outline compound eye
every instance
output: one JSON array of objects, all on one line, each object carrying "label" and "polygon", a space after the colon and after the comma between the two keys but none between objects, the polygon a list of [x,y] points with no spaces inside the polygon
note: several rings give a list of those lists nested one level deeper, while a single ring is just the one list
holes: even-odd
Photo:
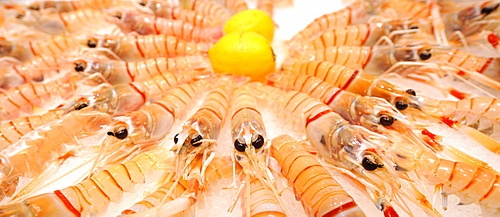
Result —
[{"label": "compound eye", "polygon": [[179,137],[178,139],[179,134],[176,134],[174,137],[174,143],[177,144],[179,139]]},{"label": "compound eye", "polygon": [[386,115],[381,115],[379,120],[380,124],[386,127],[391,126],[394,122],[395,119],[393,117]]},{"label": "compound eye", "polygon": [[119,128],[115,131],[114,136],[119,139],[125,139],[128,135],[128,130],[126,128],[122,127]]},{"label": "compound eye", "polygon": [[481,9],[481,14],[487,15],[491,13],[496,10],[499,6],[499,4],[498,4],[493,7],[485,7]]},{"label": "compound eye", "polygon": [[97,45],[98,41],[96,39],[92,38],[93,39],[88,39],[87,41],[87,45],[89,48],[93,48],[97,47]]},{"label": "compound eye", "polygon": [[399,110],[404,110],[408,108],[408,104],[402,101],[398,101],[395,103],[395,107]]},{"label": "compound eye", "polygon": [[122,13],[121,12],[117,12],[112,16],[118,19],[122,19]]},{"label": "compound eye", "polygon": [[430,51],[431,50],[424,50],[423,52],[419,54],[420,59],[422,60],[426,60],[430,59],[432,55]]},{"label": "compound eye", "polygon": [[412,89],[407,89],[405,92],[408,94],[413,95],[411,96],[416,96],[416,92]]},{"label": "compound eye", "polygon": [[408,28],[411,29],[419,29],[419,26],[415,25],[412,25]]},{"label": "compound eye", "polygon": [[140,1],[138,4],[144,7],[145,7],[147,3],[145,2],[147,1]]},{"label": "compound eye", "polygon": [[245,152],[246,146],[246,144],[242,143],[237,139],[234,142],[234,146],[237,151],[241,152]]},{"label": "compound eye", "polygon": [[264,139],[262,135],[258,135],[258,138],[257,136],[256,140],[253,141],[252,144],[253,145],[255,149],[260,149],[264,144]]},{"label": "compound eye", "polygon": [[384,167],[382,165],[378,165],[378,164],[372,161],[366,157],[364,159],[363,157],[362,164],[363,168],[369,171],[373,171],[380,167]]},{"label": "compound eye", "polygon": [[29,8],[27,9],[32,10],[36,10],[36,11],[40,10],[40,9],[39,5],[31,5],[27,7]]},{"label": "compound eye", "polygon": [[21,19],[25,17],[25,14],[21,13],[17,13],[19,14],[16,14],[15,18],[16,16],[16,19]]},{"label": "compound eye", "polygon": [[85,61],[79,60],[75,62],[75,68],[74,66],[75,71],[79,72],[83,72],[87,66],[87,63]]},{"label": "compound eye", "polygon": [[201,135],[199,135],[197,136],[190,141],[192,146],[197,147],[201,145],[203,143],[199,142],[203,139]]},{"label": "compound eye", "polygon": [[82,109],[88,107],[88,104],[87,103],[83,103],[79,105],[75,108],[76,111],[77,109],[77,111]]}]

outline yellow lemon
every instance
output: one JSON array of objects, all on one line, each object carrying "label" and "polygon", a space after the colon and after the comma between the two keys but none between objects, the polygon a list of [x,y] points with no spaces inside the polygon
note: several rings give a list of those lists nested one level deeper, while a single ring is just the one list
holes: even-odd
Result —
[{"label": "yellow lemon", "polygon": [[212,64],[213,69],[218,73],[227,73],[237,75],[242,75],[250,77],[255,81],[262,81],[265,79],[265,75],[275,71],[275,56],[271,46],[265,38],[253,32],[234,32],[224,36],[209,50],[208,55]]},{"label": "yellow lemon", "polygon": [[224,33],[228,34],[233,32],[244,31],[254,32],[266,38],[270,42],[272,42],[274,35],[274,23],[271,17],[265,12],[261,10],[255,9],[250,10],[245,10],[238,13],[231,18],[226,23],[224,27]]}]

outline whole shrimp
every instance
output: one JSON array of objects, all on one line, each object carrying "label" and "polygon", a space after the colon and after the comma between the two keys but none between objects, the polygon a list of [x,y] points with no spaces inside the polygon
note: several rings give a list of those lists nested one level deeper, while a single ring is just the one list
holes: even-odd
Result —
[{"label": "whole shrimp", "polygon": [[289,44],[293,47],[295,43],[299,43],[305,40],[308,40],[312,38],[315,38],[327,31],[336,28],[342,28],[351,25],[366,23],[370,17],[377,13],[377,8],[379,7],[380,1],[355,1],[345,8],[328,14],[323,15],[317,18],[307,26],[291,38]]},{"label": "whole shrimp", "polygon": [[16,21],[22,24],[39,30],[52,35],[68,33],[74,33],[91,30],[96,31],[101,28],[112,27],[110,23],[102,22],[106,16],[106,14],[100,10],[88,9],[75,10],[77,11],[54,13],[45,13],[38,11],[25,11],[16,15]]},{"label": "whole shrimp", "polygon": [[317,161],[315,157],[306,150],[301,143],[296,141],[291,137],[287,135],[283,135],[277,137],[272,140],[271,150],[271,154],[278,162],[281,168],[283,174],[289,181],[292,185],[297,199],[301,200],[302,204],[309,216],[366,216],[354,200],[340,185],[321,164]]},{"label": "whole shrimp", "polygon": [[179,74],[192,75],[197,78],[208,77],[212,74],[212,69],[208,58],[200,56],[178,56],[180,57],[168,58],[159,57],[136,62],[129,62],[117,60],[111,60],[95,58],[78,58],[72,62],[74,71],[85,75],[101,74],[109,83],[114,85],[116,84],[147,80],[155,76],[172,72]]},{"label": "whole shrimp", "polygon": [[[208,27],[219,27],[223,25],[223,20],[218,17],[210,17],[198,11],[192,10],[192,6],[188,7],[188,9],[176,6],[170,6],[170,4],[166,4],[158,3],[154,0],[149,0],[148,2],[144,1],[144,4],[140,4],[144,10],[149,11],[155,15],[155,16],[164,18],[168,19],[172,19],[181,20],[194,25],[194,26],[203,28]],[[201,1],[196,1],[195,4],[204,4],[199,2]]]},{"label": "whole shrimp", "polygon": [[89,178],[75,185],[52,192],[39,195],[28,198],[20,202],[0,206],[0,215],[26,215],[40,216],[44,215],[51,216],[67,216],[80,215],[84,216],[97,215],[104,213],[112,202],[118,202],[122,197],[124,192],[134,192],[136,185],[152,183],[160,175],[164,173],[172,164],[173,154],[163,148],[159,147],[157,149],[142,153],[130,161],[120,164],[114,165],[105,170],[100,171],[96,173]]},{"label": "whole shrimp", "polygon": [[68,0],[64,1],[50,0],[40,0],[38,1],[31,1],[25,6],[27,10],[54,12],[66,12],[78,10],[83,9],[104,9],[112,7],[132,7],[135,2],[126,0],[106,0],[102,1],[90,0]]},{"label": "whole shrimp", "polygon": [[[6,196],[10,196],[17,187],[17,181],[20,177],[35,178],[20,194],[25,194],[24,192],[30,192],[32,187],[37,186],[39,182],[51,175],[51,172],[45,170],[50,168],[50,171],[56,171],[63,162],[74,154],[70,151],[78,147],[78,138],[86,134],[98,134],[101,129],[106,125],[111,123],[111,116],[103,113],[78,111],[50,124],[45,128],[33,132],[32,137],[26,137],[2,150],[0,154],[6,157],[4,164],[12,165],[11,169],[4,170],[0,171],[2,175],[2,198]],[[35,177],[42,175],[39,179]],[[16,182],[11,181],[16,179]]]},{"label": "whole shrimp", "polygon": [[50,109],[56,107],[62,100],[64,101],[69,99],[75,95],[89,90],[91,88],[95,87],[105,82],[101,79],[92,77],[82,79],[79,75],[69,74],[58,80],[51,81],[46,83],[27,83],[10,89],[3,93],[0,93],[0,101],[2,105],[0,109],[0,119],[3,121],[11,120],[22,116],[32,114],[36,108]]},{"label": "whole shrimp", "polygon": [[49,80],[56,77],[60,73],[56,73],[60,68],[67,60],[58,56],[36,56],[35,58],[21,64],[5,68],[0,68],[0,74],[2,78],[0,80],[0,87],[6,89],[18,86],[27,82],[33,82],[31,81],[39,82]]},{"label": "whole shrimp", "polygon": [[324,49],[327,47],[344,45],[349,46],[372,46],[380,43],[382,39],[391,39],[396,45],[399,39],[400,40],[407,44],[414,40],[412,37],[416,37],[420,42],[420,36],[425,36],[425,38],[432,38],[426,40],[425,43],[431,44],[435,43],[432,36],[428,36],[433,33],[428,21],[420,21],[416,22],[408,21],[397,21],[392,21],[373,23],[367,23],[347,26],[342,28],[337,28],[326,31],[316,37],[310,37],[296,43],[296,45],[291,45],[290,50],[298,52],[307,51],[311,52]]},{"label": "whole shrimp", "polygon": [[70,102],[85,107],[81,109],[88,110],[92,110],[98,111],[114,115],[122,115],[126,113],[140,109],[146,102],[160,100],[167,94],[170,89],[180,84],[192,81],[193,79],[190,75],[186,75],[171,73],[167,72],[145,80],[133,82],[114,85],[113,86],[105,85],[100,86],[91,93],[86,94],[82,94],[82,97]]},{"label": "whole shrimp", "polygon": [[[279,210],[274,210],[282,215],[285,215],[286,210],[279,196],[274,179],[268,167],[268,147],[266,139],[266,133],[261,114],[256,107],[257,103],[255,98],[251,95],[246,86],[235,89],[234,95],[233,112],[231,122],[232,139],[234,142],[235,153],[234,151],[234,159],[240,164],[243,169],[243,173],[244,177],[240,189],[245,188],[246,192],[244,198],[251,198],[252,187],[252,183],[260,184],[263,192],[272,191],[272,196],[275,204],[279,205]],[[244,208],[246,216],[252,216],[251,202],[246,201]],[[237,197],[229,209],[231,212],[238,199]]]},{"label": "whole shrimp", "polygon": [[101,164],[108,164],[127,157],[134,154],[138,150],[142,149],[155,141],[162,140],[170,131],[173,124],[182,118],[187,108],[208,86],[206,81],[197,81],[197,82],[182,84],[171,90],[161,99],[150,104],[138,110],[127,113],[121,116],[117,116],[113,118],[113,123],[108,125],[110,130],[107,134],[109,135],[102,143],[108,153],[104,156]]},{"label": "whole shrimp", "polygon": [[[154,192],[147,196],[142,200],[136,203],[128,209],[122,211],[121,215],[138,214],[145,214],[154,211],[154,208],[179,198],[184,192],[197,190],[195,189],[189,189],[189,183],[181,177],[177,184],[173,178],[175,175],[173,170],[170,174],[165,174],[165,181],[162,181],[163,185]],[[234,167],[231,166],[231,159],[228,155],[224,157],[215,157],[207,167],[205,174],[205,183],[212,183],[221,179],[230,177]],[[238,164],[236,170],[238,173],[241,169]],[[169,207],[172,209],[176,209],[179,207]],[[158,215],[163,213],[157,211]],[[195,187],[192,184],[191,187]]]},{"label": "whole shrimp", "polygon": [[32,59],[36,56],[58,56],[62,54],[68,53],[75,52],[79,51],[79,48],[84,48],[83,46],[85,41],[83,41],[77,37],[66,35],[57,35],[42,41],[33,41],[21,43],[12,42],[7,40],[3,38],[0,38],[0,57],[11,57],[17,59],[22,62]]},{"label": "whole shrimp", "polygon": [[163,35],[147,35],[145,36],[134,36],[112,37],[104,37],[99,39],[94,37],[89,37],[86,44],[88,48],[94,48],[108,50],[115,54],[119,58],[125,61],[135,61],[159,57],[172,57],[192,55],[205,54],[211,46],[211,43],[205,43],[201,42],[197,43],[184,41],[173,36]]},{"label": "whole shrimp", "polygon": [[[224,121],[230,101],[233,88],[233,76],[227,76],[219,79],[215,84],[215,88],[209,92],[200,108],[183,124],[181,132],[174,136],[174,145],[172,148],[175,154],[176,162],[176,183],[181,177],[194,187],[187,187],[191,191],[184,192],[182,196],[157,208],[163,210],[159,213],[166,214],[163,211],[166,207],[178,207],[175,209],[167,211],[168,215],[172,215],[191,207],[197,200],[198,193],[203,186],[204,174],[207,167],[215,156],[211,149],[219,135]],[[182,207],[182,209],[177,208]]]},{"label": "whole shrimp", "polygon": [[500,4],[496,1],[482,1],[474,4],[475,5],[470,6],[458,11],[448,13],[443,16],[443,21],[445,22],[447,35],[451,35],[454,33],[459,32],[459,34],[466,36],[479,32],[482,30],[487,30],[490,24],[494,24],[498,22],[497,20],[499,16],[499,8]]},{"label": "whole shrimp", "polygon": [[183,40],[197,42],[216,42],[223,34],[221,28],[199,27],[182,20],[169,19],[147,15],[134,11],[117,11],[112,14],[116,18],[111,20],[121,28],[124,32],[135,32],[141,35],[158,34],[171,35]]},{"label": "whole shrimp", "polygon": [[[420,207],[430,215],[440,215],[430,204],[425,197],[410,183],[403,182],[405,178],[398,174],[393,166],[395,162],[401,161],[396,153],[389,156],[385,154],[381,146],[390,144],[395,142],[403,144],[411,144],[407,138],[393,131],[389,134],[378,134],[370,131],[360,126],[350,124],[326,105],[304,93],[293,91],[283,92],[257,85],[257,90],[270,100],[276,103],[276,107],[285,120],[292,120],[294,127],[305,129],[312,146],[318,149],[321,156],[328,162],[338,167],[345,169],[345,172],[359,180],[364,180],[363,184],[377,207],[384,212],[385,204],[395,199],[395,203],[400,203],[400,199],[407,199]],[[397,189],[408,186],[410,195],[403,193]]]}]

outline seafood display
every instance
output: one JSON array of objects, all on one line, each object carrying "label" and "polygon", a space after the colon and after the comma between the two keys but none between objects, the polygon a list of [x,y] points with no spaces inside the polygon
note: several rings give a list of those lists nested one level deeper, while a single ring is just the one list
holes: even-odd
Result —
[{"label": "seafood display", "polygon": [[[213,216],[339,216],[500,216],[500,28],[500,1],[412,0],[355,0],[349,1],[307,0],[68,0],[0,1],[0,216]],[[215,54],[219,68],[224,66],[224,58],[232,59],[231,49],[258,61],[275,71],[256,74],[259,78],[237,72],[222,74],[216,66]],[[241,40],[260,40],[254,44],[216,44],[231,34],[241,34]],[[243,20],[242,30],[227,30],[233,16]],[[265,25],[243,29],[254,21],[269,22]],[[261,47],[268,55],[246,55]],[[227,68],[258,69],[259,65],[242,65]],[[263,14],[243,14],[254,9]],[[215,46],[224,52],[214,54]],[[313,13],[304,11],[310,7],[315,8]]]}]

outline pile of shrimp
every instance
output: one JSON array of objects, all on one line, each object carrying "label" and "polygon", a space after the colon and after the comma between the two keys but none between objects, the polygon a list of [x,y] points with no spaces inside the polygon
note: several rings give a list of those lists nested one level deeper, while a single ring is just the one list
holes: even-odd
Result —
[{"label": "pile of shrimp", "polygon": [[222,216],[413,216],[500,215],[500,73],[499,33],[500,1],[406,0],[357,0],[342,3],[344,8],[314,15],[310,22],[288,39],[276,38],[272,48],[279,51],[277,70],[266,77],[264,82],[253,82],[248,77],[214,73],[207,51],[223,36],[224,23],[239,11],[257,8],[274,17],[279,32],[289,27],[277,17],[293,7],[300,16],[305,0],[103,0],[58,1],[34,0],[23,3],[8,2],[0,4],[0,170],[0,216],[210,216],[215,213]]}]

